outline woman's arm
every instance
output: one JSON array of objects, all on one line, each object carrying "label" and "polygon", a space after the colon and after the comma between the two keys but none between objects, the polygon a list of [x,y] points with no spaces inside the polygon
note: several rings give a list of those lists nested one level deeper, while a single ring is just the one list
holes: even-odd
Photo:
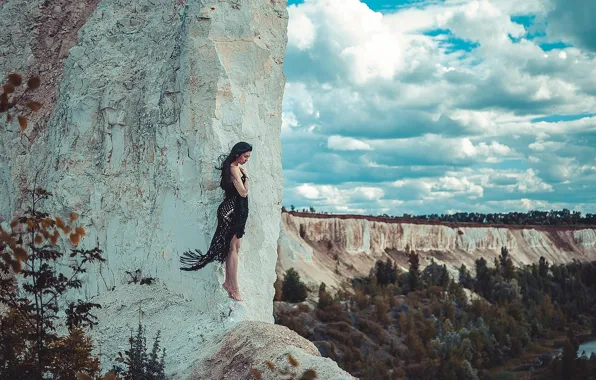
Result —
[{"label": "woman's arm", "polygon": [[245,176],[245,181],[243,183],[246,190],[248,191],[249,185],[248,187],[249,182],[249,178],[246,172],[243,168],[240,168],[241,173]]},{"label": "woman's arm", "polygon": [[231,166],[231,176],[232,182],[241,197],[246,197],[248,194],[248,188],[242,183],[241,176],[241,172],[239,167],[237,166]]}]

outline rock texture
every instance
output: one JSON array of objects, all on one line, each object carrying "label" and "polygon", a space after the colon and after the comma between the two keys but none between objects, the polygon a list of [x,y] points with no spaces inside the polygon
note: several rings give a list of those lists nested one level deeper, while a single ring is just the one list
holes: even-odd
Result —
[{"label": "rock texture", "polygon": [[574,260],[596,260],[596,228],[577,227],[503,226],[461,225],[442,223],[426,223],[419,221],[408,222],[370,217],[342,216],[295,213],[283,213],[278,249],[279,260],[277,269],[279,275],[291,267],[297,269],[301,276],[314,286],[323,282],[335,288],[344,279],[368,274],[377,259],[393,258],[404,270],[408,268],[406,251],[413,250],[422,255],[421,265],[428,264],[432,258],[439,263],[446,263],[453,273],[462,263],[473,270],[475,260],[482,257],[492,263],[493,258],[500,254],[501,247],[507,247],[516,265],[536,263],[542,255],[551,263],[565,263]]},{"label": "rock texture", "polygon": [[[319,352],[313,343],[303,338],[296,339],[294,332],[283,326],[277,325],[268,325],[249,321],[240,323],[230,330],[215,353],[204,358],[202,364],[195,370],[190,378],[194,380],[213,379],[224,380],[250,379],[253,368],[258,370],[264,379],[276,380],[280,378],[276,373],[269,369],[264,362],[271,361],[278,369],[291,370],[295,373],[302,374],[306,369],[315,368],[317,373],[317,379],[324,380],[356,379],[342,370],[330,359],[321,357]],[[288,355],[292,355],[299,364],[294,369],[288,361]]]},{"label": "rock texture", "polygon": [[[13,72],[40,74],[44,86],[35,96],[44,103],[43,109],[31,122],[25,136],[13,132],[17,126],[0,124],[0,218],[7,220],[22,208],[24,189],[42,185],[55,195],[44,207],[55,214],[78,213],[88,235],[82,243],[88,247],[99,245],[104,251],[108,262],[89,271],[82,294],[103,304],[105,313],[93,335],[102,344],[103,368],[110,368],[115,354],[141,317],[150,337],[161,327],[164,344],[170,353],[165,366],[177,379],[189,374],[203,337],[222,335],[228,327],[241,320],[272,322],[272,302],[282,191],[280,131],[282,94],[285,82],[282,69],[286,41],[287,11],[285,1],[249,0],[209,1],[187,0],[87,0],[80,1],[4,0],[0,5],[0,76]],[[214,264],[197,273],[180,272],[178,260],[182,251],[192,248],[206,249],[216,225],[216,209],[222,197],[215,168],[217,156],[228,151],[239,139],[253,143],[255,150],[246,168],[251,176],[250,216],[240,252],[239,279],[245,304],[231,304],[221,288],[223,268]],[[159,281],[153,288],[127,284],[130,272],[137,270]]]}]

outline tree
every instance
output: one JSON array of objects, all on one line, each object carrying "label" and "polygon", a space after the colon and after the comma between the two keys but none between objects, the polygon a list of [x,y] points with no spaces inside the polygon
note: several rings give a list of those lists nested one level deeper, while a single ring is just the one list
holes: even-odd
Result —
[{"label": "tree", "polygon": [[331,295],[326,291],[326,285],[323,281],[320,285],[318,294],[319,300],[318,298],[317,308],[322,309],[324,309],[328,307],[333,303],[333,299]]},{"label": "tree", "polygon": [[507,248],[503,246],[501,249],[501,255],[499,256],[499,260],[500,264],[501,274],[504,279],[509,280],[513,279],[515,275],[515,268],[511,259]]},{"label": "tree", "polygon": [[473,287],[473,279],[470,272],[469,271],[465,265],[466,264],[462,264],[459,269],[459,284],[460,284],[465,288],[472,289]]},{"label": "tree", "polygon": [[542,256],[541,256],[539,260],[539,273],[540,277],[545,278],[547,278],[548,277],[549,265],[547,260]]},{"label": "tree", "polygon": [[73,328],[67,336],[59,338],[53,347],[57,352],[61,359],[54,361],[55,365],[52,370],[55,380],[68,380],[76,378],[77,372],[83,372],[89,374],[94,374],[99,372],[99,359],[92,356],[93,345],[90,337],[86,336],[84,332],[81,328]]},{"label": "tree", "polygon": [[410,289],[411,291],[415,291],[419,288],[420,284],[421,273],[419,267],[419,256],[415,252],[411,252],[408,256],[409,266],[409,270],[408,277]]},{"label": "tree", "polygon": [[491,280],[490,271],[488,267],[487,262],[483,257],[475,261],[476,269],[476,291],[486,298],[490,294],[491,286]]},{"label": "tree", "polygon": [[378,260],[375,264],[375,274],[379,285],[385,286],[389,284],[394,284],[397,280],[398,275],[396,263],[391,260],[388,257],[385,262]]},{"label": "tree", "polygon": [[128,368],[124,369],[118,365],[114,366],[113,371],[117,374],[122,376],[124,380],[165,380],[164,364],[166,351],[164,347],[161,351],[160,357],[160,331],[157,332],[151,353],[147,353],[145,330],[140,322],[139,324],[136,337],[133,337],[132,332],[129,339],[130,349],[125,351],[125,357],[119,352],[119,356],[116,361],[125,365]]},{"label": "tree", "polygon": [[282,287],[282,300],[288,302],[295,303],[302,302],[306,299],[307,295],[307,289],[305,284],[301,281],[299,273],[290,267],[284,276]]},{"label": "tree", "polygon": [[[66,255],[57,244],[62,235],[67,235],[72,246],[76,247],[85,233],[84,227],[76,226],[77,215],[72,213],[69,224],[58,217],[52,217],[39,209],[41,203],[52,195],[41,187],[25,191],[31,199],[31,204],[22,216],[12,220],[9,231],[0,228],[0,302],[9,307],[9,312],[1,317],[0,344],[0,378],[21,379],[41,379],[49,373],[58,378],[53,371],[63,367],[59,362],[64,354],[64,344],[69,338],[59,336],[56,331],[57,322],[63,314],[72,339],[83,342],[69,355],[88,359],[77,362],[90,364],[79,368],[69,367],[67,374],[80,370],[94,372],[98,367],[91,365],[89,342],[77,335],[76,328],[93,327],[96,323],[91,311],[101,305],[83,301],[71,302],[65,310],[61,310],[61,298],[68,292],[82,287],[81,274],[86,272],[86,264],[105,261],[99,248],[88,250],[71,248],[69,271],[62,273],[57,264]],[[8,325],[17,329],[18,335],[6,334]],[[21,340],[19,347],[12,345],[17,338]],[[73,345],[69,343],[69,349],[73,350]]]}]

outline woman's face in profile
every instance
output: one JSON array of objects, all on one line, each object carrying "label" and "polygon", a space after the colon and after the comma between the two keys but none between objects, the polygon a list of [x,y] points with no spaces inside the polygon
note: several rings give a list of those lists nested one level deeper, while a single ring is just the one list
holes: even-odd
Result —
[{"label": "woman's face in profile", "polygon": [[237,162],[242,165],[243,164],[245,164],[248,160],[250,158],[251,152],[245,152],[238,157]]}]

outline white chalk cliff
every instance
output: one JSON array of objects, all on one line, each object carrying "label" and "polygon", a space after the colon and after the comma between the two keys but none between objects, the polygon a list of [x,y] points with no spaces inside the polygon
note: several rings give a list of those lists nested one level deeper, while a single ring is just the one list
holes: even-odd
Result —
[{"label": "white chalk cliff", "polygon": [[281,230],[278,246],[279,259],[277,269],[280,276],[289,268],[295,268],[308,283],[316,287],[322,282],[336,288],[343,280],[368,274],[377,260],[393,259],[405,271],[408,267],[406,252],[412,250],[420,254],[422,267],[426,265],[433,259],[440,264],[445,263],[453,274],[457,274],[457,268],[463,264],[473,271],[476,259],[483,257],[492,265],[493,259],[500,254],[501,247],[507,247],[515,265],[536,264],[543,255],[551,264],[567,263],[573,260],[596,260],[596,227],[554,226],[491,226],[445,223],[427,223],[420,221],[408,221],[361,216],[290,213],[283,212]]},{"label": "white chalk cliff", "polygon": [[[0,0],[0,76],[13,72],[41,75],[43,85],[36,96],[45,106],[31,121],[25,137],[13,132],[15,125],[0,125],[0,218],[6,221],[23,206],[23,190],[39,184],[55,194],[45,208],[53,213],[77,212],[88,234],[82,244],[87,247],[101,246],[108,261],[87,274],[82,295],[103,305],[93,337],[101,346],[103,368],[110,368],[117,351],[127,348],[127,338],[140,317],[148,331],[148,341],[160,328],[163,346],[167,348],[166,373],[177,379],[187,378],[193,373],[207,373],[211,356],[216,354],[222,339],[234,341],[234,333],[254,341],[254,347],[266,347],[276,337],[243,331],[241,321],[272,323],[276,255],[283,184],[280,141],[281,103],[285,81],[282,70],[286,41],[287,1],[251,0],[206,1],[190,0],[84,0],[78,1]],[[198,272],[180,272],[178,258],[183,251],[192,248],[206,249],[216,226],[216,209],[222,198],[215,166],[217,157],[241,139],[253,144],[255,149],[247,166],[252,181],[249,198],[250,214],[240,253],[239,278],[244,304],[231,303],[221,287],[223,267],[215,263]],[[351,378],[330,361],[312,351],[302,356],[329,379]],[[138,270],[159,282],[155,285],[131,285],[125,272]],[[284,345],[278,345],[276,355],[283,354]]]}]

